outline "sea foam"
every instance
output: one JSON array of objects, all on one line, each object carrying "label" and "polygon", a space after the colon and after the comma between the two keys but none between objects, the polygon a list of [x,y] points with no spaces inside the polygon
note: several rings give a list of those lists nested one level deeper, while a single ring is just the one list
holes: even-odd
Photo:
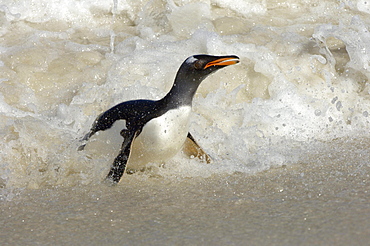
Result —
[{"label": "sea foam", "polygon": [[[116,152],[108,153],[106,141],[92,151],[76,152],[80,140],[89,129],[97,115],[120,102],[137,98],[158,99],[164,96],[171,87],[177,70],[182,62],[191,55],[204,53],[217,55],[236,54],[242,59],[240,63],[217,72],[202,83],[194,100],[191,127],[192,134],[215,161],[208,166],[179,154],[164,164],[152,163],[149,171],[168,177],[208,177],[213,174],[254,173],[276,166],[290,165],[305,159],[305,150],[320,151],[317,142],[329,142],[339,138],[368,137],[369,117],[369,36],[367,19],[360,15],[354,16],[343,10],[359,10],[367,14],[368,6],[362,2],[354,6],[347,3],[328,9],[329,2],[321,2],[311,8],[318,16],[306,15],[303,4],[279,4],[245,1],[189,1],[181,3],[169,1],[127,2],[87,1],[3,1],[0,11],[2,26],[0,33],[3,40],[0,49],[1,57],[0,78],[1,140],[0,186],[9,188],[20,187],[36,188],[59,185],[95,184],[103,179]],[[323,21],[323,11],[343,18],[339,21]],[[277,18],[279,12],[290,8],[289,19]],[[267,11],[276,11],[276,16]],[[294,24],[288,21],[295,18]]]}]

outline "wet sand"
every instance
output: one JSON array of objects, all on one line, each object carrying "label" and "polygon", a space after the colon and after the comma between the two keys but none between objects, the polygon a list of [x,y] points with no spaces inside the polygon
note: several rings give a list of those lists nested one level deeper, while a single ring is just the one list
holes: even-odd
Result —
[{"label": "wet sand", "polygon": [[231,175],[220,175],[204,178],[169,179],[153,174],[126,175],[121,183],[115,187],[109,187],[102,183],[91,186],[82,186],[33,190],[24,190],[11,201],[1,203],[3,222],[0,228],[0,245],[169,245],[367,245],[370,240],[370,211],[369,186],[370,167],[358,158],[357,152],[359,140],[340,142],[345,148],[332,155],[309,154],[314,163],[298,163],[291,166],[278,167],[253,175],[238,173]]}]

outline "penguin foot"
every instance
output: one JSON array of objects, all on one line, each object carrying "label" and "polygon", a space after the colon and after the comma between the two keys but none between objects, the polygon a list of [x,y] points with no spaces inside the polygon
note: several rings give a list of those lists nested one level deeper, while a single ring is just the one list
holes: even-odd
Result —
[{"label": "penguin foot", "polygon": [[208,164],[212,162],[212,158],[199,146],[191,135],[190,133],[189,133],[184,145],[183,150],[184,153],[190,157],[195,157],[201,160],[201,161],[205,161]]}]

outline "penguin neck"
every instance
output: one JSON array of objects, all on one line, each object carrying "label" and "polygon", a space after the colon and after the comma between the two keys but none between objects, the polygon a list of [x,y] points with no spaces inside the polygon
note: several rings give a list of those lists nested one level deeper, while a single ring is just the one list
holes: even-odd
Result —
[{"label": "penguin neck", "polygon": [[191,106],[193,98],[200,84],[200,82],[194,81],[187,81],[183,79],[181,79],[181,76],[177,76],[171,89],[167,94],[162,100],[166,102],[167,103],[175,104],[177,107],[182,106]]}]

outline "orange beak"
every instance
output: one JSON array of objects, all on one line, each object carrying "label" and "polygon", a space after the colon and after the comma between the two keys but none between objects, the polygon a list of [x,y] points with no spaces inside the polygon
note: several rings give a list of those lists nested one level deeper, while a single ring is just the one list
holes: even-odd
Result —
[{"label": "orange beak", "polygon": [[205,69],[211,66],[226,66],[236,64],[239,62],[239,59],[234,57],[231,57],[227,58],[223,58],[212,61],[206,64],[204,68]]}]

